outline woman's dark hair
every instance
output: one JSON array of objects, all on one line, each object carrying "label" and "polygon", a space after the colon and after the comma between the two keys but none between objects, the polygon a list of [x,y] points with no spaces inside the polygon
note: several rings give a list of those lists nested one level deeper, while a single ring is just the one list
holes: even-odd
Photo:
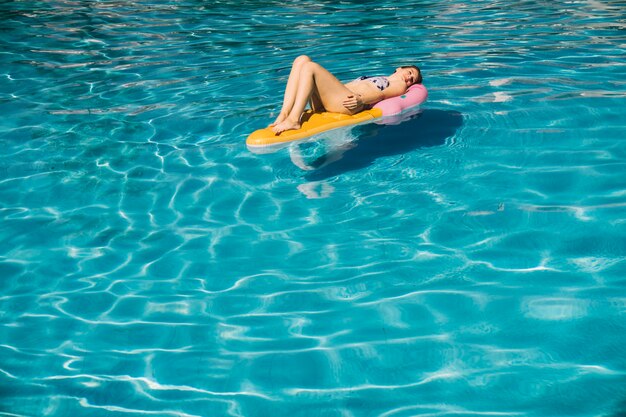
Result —
[{"label": "woman's dark hair", "polygon": [[412,68],[416,70],[418,75],[417,74],[417,79],[416,79],[414,84],[421,84],[422,82],[422,76],[421,71],[418,67],[414,65],[409,65],[411,66],[402,66],[400,67],[404,69],[408,68]]}]

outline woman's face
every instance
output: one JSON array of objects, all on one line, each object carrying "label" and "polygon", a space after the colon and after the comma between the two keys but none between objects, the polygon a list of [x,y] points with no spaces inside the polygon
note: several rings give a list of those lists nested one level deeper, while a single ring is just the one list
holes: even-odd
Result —
[{"label": "woman's face", "polygon": [[406,83],[407,87],[408,87],[414,84],[418,77],[417,69],[413,68],[402,68],[400,67],[396,69],[396,74]]}]

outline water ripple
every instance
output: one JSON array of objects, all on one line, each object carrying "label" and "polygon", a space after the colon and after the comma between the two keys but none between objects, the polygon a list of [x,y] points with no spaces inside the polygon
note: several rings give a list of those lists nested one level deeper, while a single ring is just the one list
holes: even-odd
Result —
[{"label": "water ripple", "polygon": [[[4,384],[1,415],[342,416],[476,415],[577,416],[618,415],[624,408],[626,303],[624,273],[626,265],[623,123],[625,26],[620,1],[484,2],[326,2],[231,1],[177,3],[57,0],[52,2],[6,2],[2,4],[0,92],[0,268],[3,311],[0,327],[0,379]],[[422,109],[391,124],[367,124],[254,155],[244,147],[245,135],[276,117],[292,59],[305,52],[345,81],[361,74],[387,74],[399,65],[417,63],[422,69],[431,96]]]}]

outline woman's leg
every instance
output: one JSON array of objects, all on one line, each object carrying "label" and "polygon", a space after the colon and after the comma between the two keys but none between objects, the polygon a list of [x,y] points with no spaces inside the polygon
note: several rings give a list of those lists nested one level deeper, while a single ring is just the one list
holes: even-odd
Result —
[{"label": "woman's leg", "polygon": [[312,62],[305,62],[302,67],[298,81],[297,90],[291,110],[286,118],[281,122],[274,126],[273,131],[277,134],[285,130],[296,129],[300,128],[300,117],[307,103],[314,91],[319,97],[322,105],[328,111],[349,114],[354,113],[343,106],[343,102],[347,97],[353,93],[333,75],[319,64]]},{"label": "woman's leg", "polygon": [[311,94],[310,100],[309,102],[310,106],[314,113],[315,112],[321,112],[325,111],[325,109],[323,105],[320,97],[316,90],[314,89]]},{"label": "woman's leg", "polygon": [[289,114],[294,104],[300,73],[304,64],[312,61],[307,55],[301,55],[294,60],[287,83],[285,90],[282,108],[277,119],[269,126],[271,127],[283,121]]}]

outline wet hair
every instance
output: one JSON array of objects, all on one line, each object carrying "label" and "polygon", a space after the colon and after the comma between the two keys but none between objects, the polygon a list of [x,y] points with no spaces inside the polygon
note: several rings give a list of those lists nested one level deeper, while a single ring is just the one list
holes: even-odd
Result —
[{"label": "wet hair", "polygon": [[410,66],[401,66],[402,69],[412,68],[416,70],[417,72],[417,79],[415,80],[414,84],[421,84],[422,82],[422,76],[421,71],[417,66],[413,65],[408,65]]}]

